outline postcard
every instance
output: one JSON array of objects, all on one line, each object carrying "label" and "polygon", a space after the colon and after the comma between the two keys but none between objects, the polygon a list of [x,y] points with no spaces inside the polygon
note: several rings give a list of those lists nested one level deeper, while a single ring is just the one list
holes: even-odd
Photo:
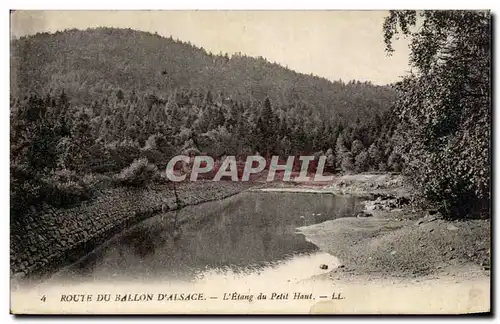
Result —
[{"label": "postcard", "polygon": [[137,11],[10,11],[10,252],[11,314],[39,314],[457,314],[491,312],[491,15],[490,11],[440,10],[337,11],[333,10],[189,11],[148,10]]}]

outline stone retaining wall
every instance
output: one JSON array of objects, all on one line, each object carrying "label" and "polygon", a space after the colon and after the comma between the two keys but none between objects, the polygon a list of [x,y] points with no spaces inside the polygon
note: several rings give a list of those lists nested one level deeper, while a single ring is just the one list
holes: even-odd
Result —
[{"label": "stone retaining wall", "polygon": [[[11,274],[13,278],[40,277],[48,275],[65,265],[73,263],[113,236],[126,228],[147,218],[161,213],[168,210],[174,210],[183,206],[176,206],[175,197],[171,187],[165,186],[158,186],[153,188],[145,189],[116,188],[106,190],[93,200],[84,202],[77,206],[71,208],[61,209],[46,207],[41,211],[29,210],[23,220],[11,220],[10,229],[10,254]],[[251,186],[249,183],[227,182],[201,182],[179,184],[178,195],[182,205],[191,205],[212,200],[216,200],[231,196]]]}]

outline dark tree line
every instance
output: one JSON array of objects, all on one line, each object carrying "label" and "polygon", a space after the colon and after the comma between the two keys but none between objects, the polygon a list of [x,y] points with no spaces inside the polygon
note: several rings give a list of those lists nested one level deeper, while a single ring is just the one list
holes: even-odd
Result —
[{"label": "dark tree line", "polygon": [[362,120],[371,119],[374,115],[388,110],[395,99],[395,93],[387,86],[377,86],[366,82],[352,81],[330,81],[320,77],[298,73],[262,58],[249,57],[238,53],[232,55],[224,54],[215,55],[188,43],[144,32],[127,29],[98,28],[85,30],[68,30],[52,34],[44,33],[13,40],[11,44],[11,80],[13,96],[22,98],[33,93],[42,96],[63,88],[73,104],[91,105],[94,101],[135,92],[138,96],[146,93],[165,99],[176,90],[186,93],[203,89],[203,95],[207,89],[216,97],[230,98],[244,104],[248,101],[263,102],[267,96],[275,107],[293,108],[307,112],[313,111],[323,119],[333,117],[353,122],[358,118]]},{"label": "dark tree line", "polygon": [[263,156],[326,155],[328,169],[333,172],[400,171],[403,163],[393,147],[393,136],[397,123],[390,109],[394,99],[394,92],[390,88],[354,81],[331,82],[319,77],[299,74],[263,59],[238,55],[214,55],[192,45],[146,33],[127,30],[101,28],[84,31],[73,30],[51,34],[40,34],[13,41],[11,63],[11,203],[14,213],[22,213],[28,206],[43,203],[61,206],[89,198],[99,189],[115,185],[144,185],[149,180],[164,181],[161,174],[170,158],[192,148],[217,158],[234,154],[240,158],[258,153]]},{"label": "dark tree line", "polygon": [[402,155],[406,165],[405,171],[426,202],[436,206],[445,215],[451,217],[462,217],[481,214],[489,216],[491,169],[491,91],[491,16],[489,11],[391,11],[384,24],[384,34],[388,52],[392,52],[391,41],[395,34],[401,33],[411,38],[411,63],[414,72],[396,85],[399,97],[394,110],[399,119],[397,135],[400,139],[397,149]]},{"label": "dark tree line", "polygon": [[79,188],[79,193],[85,191],[83,180],[95,181],[96,175],[115,176],[137,159],[144,158],[160,170],[164,169],[170,158],[192,148],[217,158],[227,155],[234,155],[243,159],[248,155],[259,154],[263,156],[279,155],[283,157],[304,154],[327,155],[327,164],[331,171],[358,172],[371,170],[390,171],[399,171],[401,167],[399,158],[392,148],[391,139],[395,125],[382,120],[390,120],[389,115],[377,116],[371,123],[358,120],[351,124],[342,124],[333,119],[321,120],[317,114],[300,114],[298,108],[276,107],[267,97],[262,103],[257,101],[244,103],[214,95],[210,92],[191,92],[174,91],[166,99],[151,95],[140,95],[119,90],[112,96],[88,105],[71,104],[65,92],[61,91],[59,95],[31,96],[20,99],[13,99],[11,105],[11,167],[14,181],[33,179],[38,189],[42,190],[45,184],[62,184]]}]

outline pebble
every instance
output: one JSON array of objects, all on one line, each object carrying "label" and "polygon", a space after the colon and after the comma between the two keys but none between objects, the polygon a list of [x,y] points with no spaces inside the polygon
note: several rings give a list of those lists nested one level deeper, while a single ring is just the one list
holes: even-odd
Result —
[{"label": "pebble", "polygon": [[361,212],[357,214],[357,218],[364,218],[373,216],[372,214],[365,212]]}]

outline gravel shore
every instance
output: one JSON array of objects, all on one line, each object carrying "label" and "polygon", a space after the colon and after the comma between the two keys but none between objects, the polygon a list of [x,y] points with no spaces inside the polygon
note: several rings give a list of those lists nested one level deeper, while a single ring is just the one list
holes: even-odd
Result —
[{"label": "gravel shore", "polygon": [[331,279],[346,279],[350,277],[365,276],[372,278],[420,278],[432,276],[459,276],[470,275],[489,276],[490,232],[490,220],[481,219],[458,221],[441,220],[438,214],[432,216],[430,211],[414,209],[407,204],[411,190],[404,182],[402,176],[393,174],[360,174],[341,176],[331,183],[321,186],[313,184],[291,186],[286,184],[279,184],[272,187],[271,191],[309,191],[321,193],[344,194],[353,194],[369,197],[365,205],[365,212],[357,217],[341,218],[305,227],[299,228],[309,241],[316,245],[322,250],[340,259],[343,265],[327,274]]}]

